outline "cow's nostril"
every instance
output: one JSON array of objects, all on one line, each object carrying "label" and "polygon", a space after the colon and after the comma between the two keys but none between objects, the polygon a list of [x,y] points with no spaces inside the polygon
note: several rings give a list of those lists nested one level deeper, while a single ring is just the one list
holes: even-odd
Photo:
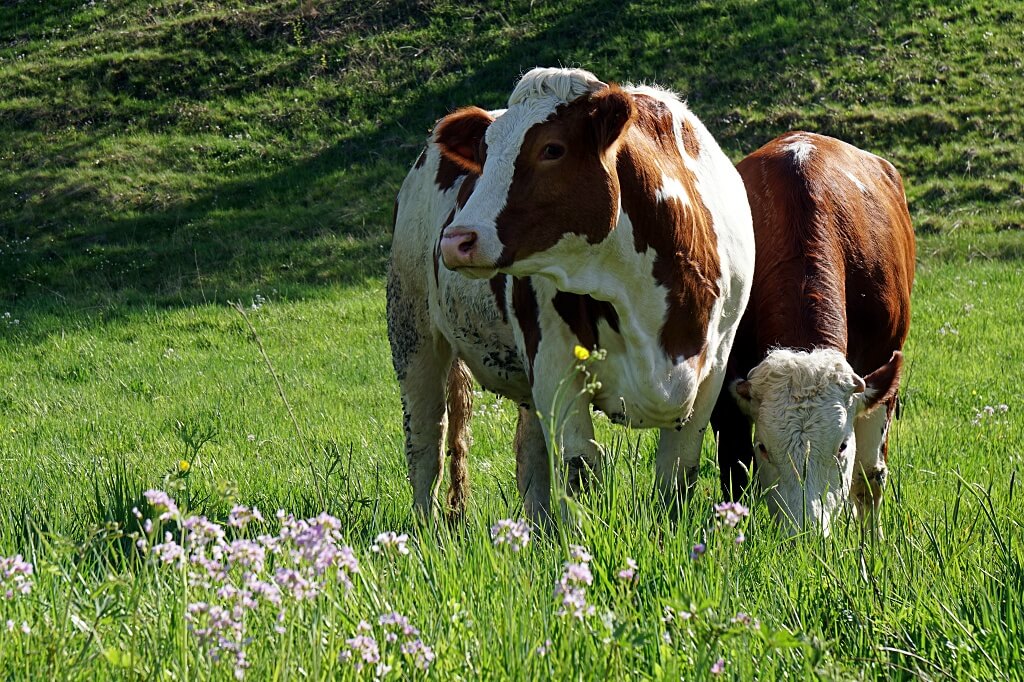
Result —
[{"label": "cow's nostril", "polygon": [[473,249],[477,240],[477,234],[474,232],[465,235],[458,246],[460,253],[465,254],[469,254]]}]

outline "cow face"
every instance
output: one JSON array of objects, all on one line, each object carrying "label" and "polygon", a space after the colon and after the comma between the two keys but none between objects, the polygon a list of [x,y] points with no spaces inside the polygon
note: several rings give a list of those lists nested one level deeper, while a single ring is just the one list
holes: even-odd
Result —
[{"label": "cow face", "polygon": [[859,416],[892,397],[897,389],[902,356],[897,352],[886,365],[862,379],[854,372],[842,354],[834,350],[816,350],[810,353],[776,350],[749,373],[749,379],[733,385],[733,392],[741,407],[753,420],[758,480],[773,516],[794,532],[810,527],[819,528],[827,536],[833,521],[845,505],[850,489],[857,450],[855,422]]},{"label": "cow face", "polygon": [[434,137],[444,156],[479,176],[470,197],[441,235],[441,252],[445,266],[471,277],[490,277],[498,270],[519,276],[543,273],[546,268],[560,268],[580,243],[597,243],[606,237],[618,221],[619,187],[614,163],[618,142],[637,113],[632,96],[616,87],[601,85],[600,89],[567,102],[542,92],[516,100],[497,120],[478,109],[463,109],[440,121]]}]

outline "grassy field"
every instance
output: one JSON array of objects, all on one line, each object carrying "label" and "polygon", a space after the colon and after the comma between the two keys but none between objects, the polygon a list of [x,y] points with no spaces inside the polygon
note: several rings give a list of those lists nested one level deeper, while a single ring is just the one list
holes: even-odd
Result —
[{"label": "grassy field", "polygon": [[[6,679],[174,679],[269,678],[612,679],[1023,679],[1024,552],[1022,548],[1024,439],[1019,383],[1024,334],[1019,301],[1024,282],[1023,96],[1024,6],[1015,2],[696,2],[683,4],[594,2],[212,2],[208,1],[0,3],[0,675]],[[920,249],[902,414],[893,435],[882,544],[845,527],[830,539],[783,540],[757,503],[738,529],[719,521],[713,443],[707,442],[699,489],[677,526],[652,502],[654,434],[600,425],[601,442],[615,455],[611,483],[578,506],[578,522],[552,537],[535,536],[519,552],[491,540],[493,524],[520,516],[510,448],[514,410],[491,394],[476,396],[470,511],[464,526],[423,530],[413,526],[403,453],[400,408],[385,337],[383,281],[394,193],[434,120],[460,104],[500,107],[520,72],[538,64],[582,65],[606,80],[655,81],[681,92],[735,160],[790,127],[832,134],[891,159],[904,175]],[[196,513],[221,526],[190,523],[195,563],[180,564],[161,534]],[[583,584],[592,614],[561,613],[566,595]],[[181,513],[145,502],[151,488],[173,494]],[[387,531],[409,534],[407,555],[377,537]],[[249,522],[237,505],[259,508],[267,519]],[[629,558],[638,564],[634,579],[618,578]]]}]

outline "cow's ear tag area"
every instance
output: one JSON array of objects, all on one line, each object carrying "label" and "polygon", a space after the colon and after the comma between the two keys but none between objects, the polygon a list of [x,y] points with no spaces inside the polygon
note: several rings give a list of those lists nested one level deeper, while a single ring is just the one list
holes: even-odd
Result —
[{"label": "cow's ear tag area", "polygon": [[613,84],[591,96],[591,102],[594,106],[591,115],[595,138],[601,151],[611,147],[619,138],[627,127],[636,116],[636,106],[631,95]]},{"label": "cow's ear tag area", "polygon": [[444,157],[464,170],[479,175],[482,170],[482,164],[477,152],[488,127],[495,120],[489,113],[478,107],[464,107],[445,117],[435,126],[434,139]]}]

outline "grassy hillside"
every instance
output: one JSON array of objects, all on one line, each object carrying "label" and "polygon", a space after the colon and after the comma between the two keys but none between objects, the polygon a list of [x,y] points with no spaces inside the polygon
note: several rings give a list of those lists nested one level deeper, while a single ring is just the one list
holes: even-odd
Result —
[{"label": "grassy hillside", "polygon": [[[1021,679],[1024,502],[1018,480],[1024,456],[1018,364],[1024,349],[1019,293],[1024,287],[1024,117],[1024,4],[1017,2],[705,2],[344,0],[255,2],[0,0],[0,561],[19,553],[34,566],[29,593],[5,598],[15,564],[0,565],[0,677],[7,679],[229,679],[241,663],[225,643],[246,651],[249,679],[366,678],[344,654],[366,619],[394,679],[706,679],[718,668],[733,679]],[[615,456],[609,484],[582,505],[583,521],[514,553],[490,543],[491,524],[521,514],[509,449],[515,410],[492,395],[476,395],[468,523],[434,532],[412,525],[398,397],[385,338],[383,282],[395,192],[435,119],[461,104],[501,107],[519,74],[534,65],[581,65],[606,80],[656,82],[678,90],[736,160],[788,128],[833,134],[892,160],[904,175],[918,237],[918,266],[902,415],[894,428],[882,543],[867,541],[851,526],[832,538],[786,541],[755,504],[741,545],[714,517],[718,491],[713,441],[707,440],[697,494],[676,526],[651,501],[655,436],[598,424],[599,439]],[[141,495],[148,487],[170,490],[184,510],[226,525],[234,503],[310,517],[326,509],[340,520],[339,543],[352,547],[362,567],[350,591],[333,565],[321,594],[245,609],[241,639],[203,638],[201,609],[189,630],[188,604],[233,605],[231,593],[187,581],[185,570],[134,550],[143,520],[160,514]],[[592,552],[591,618],[561,617],[555,588],[574,543]],[[380,618],[394,609],[411,618],[436,657],[425,673],[386,636]],[[371,551],[377,533],[411,532],[408,557]],[[228,530],[228,540],[281,530],[269,512],[257,531]],[[628,557],[640,564],[635,582],[617,578]],[[285,558],[252,572],[266,582]],[[237,564],[225,581],[248,581]],[[256,334],[227,301],[239,302]]]},{"label": "grassy hillside", "polygon": [[1019,79],[1024,63],[1024,8],[1016,2],[901,3],[751,2],[624,3],[611,1],[477,3],[283,0],[278,2],[13,2],[0,7],[0,185],[0,276],[6,299],[25,304],[60,293],[68,303],[176,303],[229,298],[257,287],[308,293],[309,287],[379,276],[383,270],[393,194],[433,121],[459,105],[501,106],[519,73],[537,64],[582,65],[607,80],[657,82],[680,91],[736,160],[784,130],[800,127],[838,136],[891,159],[903,172],[920,234],[941,236],[926,247],[955,254],[1020,255],[1023,150]]}]

